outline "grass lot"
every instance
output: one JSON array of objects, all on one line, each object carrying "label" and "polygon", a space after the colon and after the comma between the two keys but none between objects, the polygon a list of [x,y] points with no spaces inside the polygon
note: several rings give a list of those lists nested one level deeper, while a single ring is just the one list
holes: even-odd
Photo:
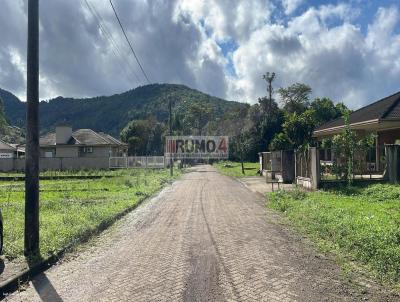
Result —
[{"label": "grass lot", "polygon": [[[104,221],[110,220],[119,213],[158,191],[164,184],[170,180],[169,171],[165,170],[120,170],[112,173],[117,177],[91,180],[44,180],[40,182],[40,226],[41,238],[40,247],[42,256],[48,255],[72,242],[87,230],[94,230],[97,225]],[[23,252],[24,197],[24,182],[0,182],[0,207],[3,213],[5,238],[4,251],[6,258],[11,259],[21,256]],[[175,170],[175,177],[180,174],[179,170]]]},{"label": "grass lot", "polygon": [[225,175],[233,177],[237,177],[237,178],[249,176],[256,176],[259,169],[259,164],[257,161],[256,163],[246,162],[244,164],[245,170],[245,174],[242,174],[241,163],[228,161],[221,161],[213,164],[213,166],[217,168],[219,172],[220,172]]},{"label": "grass lot", "polygon": [[333,251],[340,255],[350,256],[351,260],[367,265],[375,275],[384,281],[389,281],[399,287],[400,283],[400,186],[377,184],[365,187],[338,189],[325,192],[320,191],[307,193],[297,191],[289,192],[278,192],[268,194],[269,201],[267,206],[285,213],[294,224],[307,233],[326,250]]},{"label": "grass lot", "polygon": [[[114,170],[78,170],[56,171],[44,171],[40,172],[40,176],[52,177],[73,176],[118,176],[126,174],[126,173],[125,169],[118,169]],[[20,172],[0,172],[0,177],[24,177],[26,173]]]}]

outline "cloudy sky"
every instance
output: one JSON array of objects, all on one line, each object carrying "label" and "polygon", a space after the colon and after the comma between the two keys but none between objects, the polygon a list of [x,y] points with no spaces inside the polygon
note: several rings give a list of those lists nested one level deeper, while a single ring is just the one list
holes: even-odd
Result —
[{"label": "cloudy sky", "polygon": [[[268,71],[276,71],[277,77],[274,85],[277,89],[301,81],[311,86],[315,96],[327,96],[336,101],[343,101],[351,107],[356,108],[400,90],[400,5],[398,0],[353,0],[347,1],[288,0],[112,0],[138,56],[152,83],[181,83],[222,98],[252,103],[265,94],[266,86],[261,75]],[[60,95],[77,97],[84,96],[109,95],[147,84],[123,37],[108,0],[40,0],[40,93],[43,100]],[[25,101],[27,0],[0,0],[0,87],[9,90]]]}]

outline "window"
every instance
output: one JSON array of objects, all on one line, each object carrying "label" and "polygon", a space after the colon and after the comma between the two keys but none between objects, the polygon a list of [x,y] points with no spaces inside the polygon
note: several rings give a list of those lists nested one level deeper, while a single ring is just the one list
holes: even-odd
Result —
[{"label": "window", "polygon": [[52,158],[53,156],[53,152],[51,151],[46,151],[45,154],[45,158]]},{"label": "window", "polygon": [[83,152],[86,153],[93,153],[93,147],[84,147],[84,148]]}]

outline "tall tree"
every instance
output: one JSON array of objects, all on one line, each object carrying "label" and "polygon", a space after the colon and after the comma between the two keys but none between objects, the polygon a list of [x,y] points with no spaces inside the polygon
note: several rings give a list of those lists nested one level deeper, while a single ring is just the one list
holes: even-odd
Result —
[{"label": "tall tree", "polygon": [[278,91],[279,94],[283,103],[283,108],[286,112],[291,113],[295,112],[299,114],[303,113],[310,105],[309,101],[310,95],[312,91],[311,87],[305,84],[301,83],[296,83],[286,88],[280,88]]},{"label": "tall tree", "polygon": [[249,111],[249,107],[244,107],[235,109],[237,110],[232,110],[231,115],[231,120],[234,121],[231,125],[230,133],[232,134],[231,139],[231,144],[236,151],[239,156],[240,162],[241,162],[242,174],[245,174],[244,159],[250,145],[249,142],[249,128],[250,126],[248,116]]},{"label": "tall tree", "polygon": [[[273,98],[273,88],[272,83],[274,80],[276,75],[275,72],[269,73],[271,72],[267,72],[264,76],[263,74],[263,78],[267,83],[267,91],[269,98],[268,97],[268,102],[263,102],[261,103],[259,100],[260,104],[260,105],[263,104],[264,110],[265,111],[267,112],[271,110]],[[268,106],[265,106],[266,105]]]}]

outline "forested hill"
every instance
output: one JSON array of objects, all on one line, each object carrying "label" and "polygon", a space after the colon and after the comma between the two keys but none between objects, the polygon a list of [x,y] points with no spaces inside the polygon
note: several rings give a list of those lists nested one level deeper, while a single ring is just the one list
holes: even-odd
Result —
[{"label": "forested hill", "polygon": [[[168,119],[168,105],[165,97],[169,95],[175,102],[174,107],[174,111],[180,115],[184,115],[188,108],[194,104],[201,104],[201,106],[207,106],[213,109],[213,118],[217,119],[223,116],[224,112],[235,107],[240,107],[244,104],[228,101],[205,94],[201,92],[182,85],[168,84],[153,84],[151,85],[143,86],[123,93],[110,96],[105,96],[81,99],[58,97],[52,100],[40,102],[40,116],[41,132],[45,133],[54,129],[55,125],[61,122],[65,122],[69,124],[74,128],[90,128],[94,130],[106,132],[118,136],[123,127],[130,121],[136,119],[144,119],[150,116],[154,116],[160,122],[164,121]],[[25,118],[25,103],[18,100],[15,96],[8,92],[0,89],[0,96],[4,101],[6,116],[11,124],[21,126]]]},{"label": "forested hill", "polygon": [[21,102],[16,96],[9,92],[0,88],[0,99],[1,99],[4,106],[4,108],[5,114],[7,121],[13,125],[22,126],[22,122],[23,124],[25,120],[25,103]]}]

